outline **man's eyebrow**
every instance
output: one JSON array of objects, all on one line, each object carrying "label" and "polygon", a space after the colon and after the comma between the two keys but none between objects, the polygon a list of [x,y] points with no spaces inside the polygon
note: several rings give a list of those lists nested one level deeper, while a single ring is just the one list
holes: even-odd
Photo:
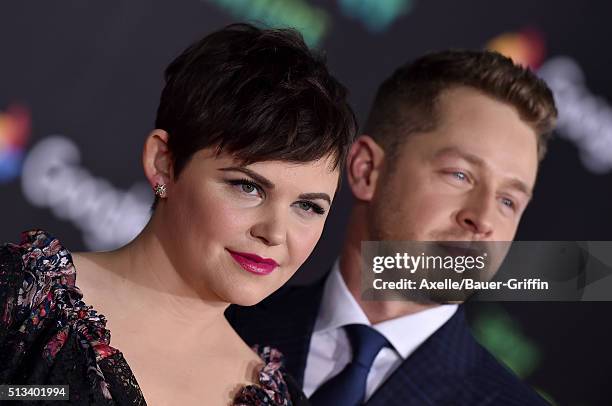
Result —
[{"label": "man's eyebrow", "polygon": [[[469,152],[463,150],[457,147],[448,147],[442,149],[435,154],[434,159],[440,158],[444,156],[456,156],[469,162],[477,166],[486,166],[485,161],[481,158]],[[531,188],[524,182],[517,178],[511,178],[506,182],[508,186],[526,195],[530,200],[533,193]]]},{"label": "man's eyebrow", "polygon": [[473,154],[456,147],[448,147],[440,150],[434,155],[434,159],[440,158],[444,156],[451,155],[457,156],[475,165],[480,166],[484,166],[484,162],[483,159]]},{"label": "man's eyebrow", "polygon": [[236,171],[241,172],[249,176],[262,185],[268,189],[272,189],[275,187],[274,183],[269,180],[263,176],[259,174],[254,171],[244,167],[228,167],[224,168],[219,168],[220,171]]},{"label": "man's eyebrow", "polygon": [[529,187],[522,181],[516,178],[512,178],[507,182],[508,186],[515,189],[524,194],[530,199],[532,198],[532,189]]},{"label": "man's eyebrow", "polygon": [[331,205],[331,200],[330,196],[326,193],[303,193],[305,194],[300,194],[299,197],[301,199],[313,200],[317,199],[321,199],[327,201],[328,204]]}]

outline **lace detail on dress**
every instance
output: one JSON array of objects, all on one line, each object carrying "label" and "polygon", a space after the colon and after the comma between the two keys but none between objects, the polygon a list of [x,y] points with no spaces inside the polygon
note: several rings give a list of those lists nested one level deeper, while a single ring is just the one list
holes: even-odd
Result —
[{"label": "lace detail on dress", "polygon": [[[11,329],[0,341],[3,365],[0,370],[3,382],[43,383],[48,381],[50,374],[70,383],[71,401],[75,398],[85,403],[91,402],[98,403],[113,400],[112,390],[104,374],[115,374],[115,368],[105,368],[106,359],[124,359],[118,351],[110,346],[110,333],[106,328],[106,319],[81,300],[83,295],[75,285],[76,273],[69,251],[62,246],[58,240],[40,229],[22,233],[22,240],[19,245],[8,244],[3,248],[21,256],[21,283],[15,295],[8,295],[4,308],[13,310],[5,313],[2,322]],[[125,361],[123,361],[125,372],[122,381],[135,383]],[[142,398],[138,385],[132,385],[129,391]],[[23,367],[26,363],[34,366],[27,372]],[[144,404],[144,401],[136,401],[129,404]],[[109,380],[116,381],[114,376]]]},{"label": "lace detail on dress", "polygon": [[256,345],[252,348],[263,360],[265,364],[260,371],[258,375],[259,385],[249,385],[243,388],[236,396],[234,400],[234,406],[261,406],[265,405],[284,406],[292,406],[292,404],[287,386],[283,376],[283,355],[277,350],[268,346],[262,347]]}]

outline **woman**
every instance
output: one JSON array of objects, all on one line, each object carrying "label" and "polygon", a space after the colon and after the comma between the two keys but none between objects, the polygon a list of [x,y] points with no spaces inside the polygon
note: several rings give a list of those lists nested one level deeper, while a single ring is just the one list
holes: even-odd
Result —
[{"label": "woman", "polygon": [[309,256],[320,236],[339,182],[340,171],[355,130],[355,118],[347,103],[345,89],[328,72],[323,62],[311,53],[294,30],[264,30],[238,23],[211,34],[184,51],[167,69],[154,131],[147,138],[143,152],[143,168],[156,196],[152,217],[142,232],[130,244],[111,252],[70,254],[57,239],[38,229],[24,234],[22,243],[0,247],[0,384],[69,384],[71,404],[145,404],[216,405],[291,405],[306,401],[287,375],[283,374],[281,354],[268,347],[248,348],[222,316],[228,304],[253,305],[283,285]]}]

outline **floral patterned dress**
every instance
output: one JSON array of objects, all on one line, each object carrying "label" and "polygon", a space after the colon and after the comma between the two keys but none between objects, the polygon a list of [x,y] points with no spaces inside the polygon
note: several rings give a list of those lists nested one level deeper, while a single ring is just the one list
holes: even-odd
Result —
[{"label": "floral patterned dress", "polygon": [[[0,384],[26,384],[69,385],[70,404],[97,405],[146,405],[144,397],[129,366],[120,351],[110,346],[110,333],[106,328],[105,317],[83,302],[80,290],[75,286],[76,272],[69,252],[54,238],[40,229],[23,233],[21,244],[7,244],[0,246]],[[281,353],[269,347],[254,348],[266,363],[258,375],[259,385],[244,386],[235,397],[233,406],[295,406],[308,404],[305,397],[293,382],[283,371]],[[62,402],[49,401],[55,406]],[[206,404],[204,394],[202,404]]]}]

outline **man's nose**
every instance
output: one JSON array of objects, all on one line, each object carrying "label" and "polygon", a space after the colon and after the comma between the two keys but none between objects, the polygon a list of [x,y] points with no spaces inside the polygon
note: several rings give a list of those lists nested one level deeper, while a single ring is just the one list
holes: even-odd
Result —
[{"label": "man's nose", "polygon": [[255,237],[267,245],[272,246],[280,245],[286,242],[287,234],[287,224],[288,220],[286,211],[279,208],[270,207],[263,211],[262,211],[255,224],[251,227],[250,232],[251,236]]},{"label": "man's nose", "polygon": [[463,208],[458,212],[456,220],[461,228],[480,239],[485,239],[491,237],[494,231],[495,197],[493,193],[487,190],[480,190],[470,195],[466,201]]}]

